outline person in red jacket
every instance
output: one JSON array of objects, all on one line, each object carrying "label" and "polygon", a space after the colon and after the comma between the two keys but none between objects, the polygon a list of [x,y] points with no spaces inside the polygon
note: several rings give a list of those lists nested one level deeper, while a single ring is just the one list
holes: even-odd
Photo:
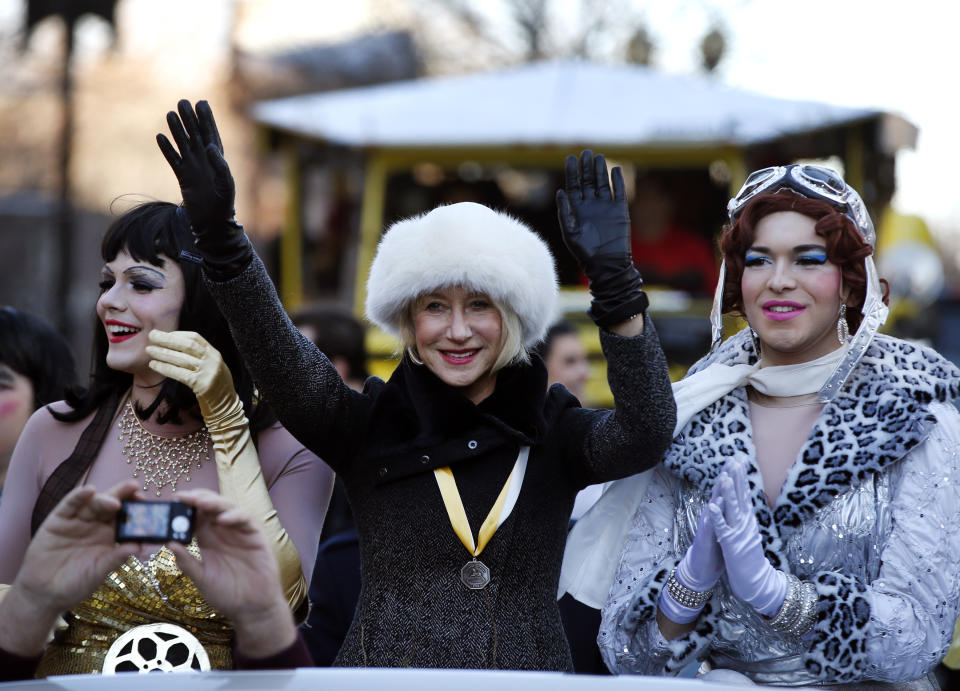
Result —
[{"label": "person in red jacket", "polygon": [[663,286],[705,296],[710,296],[718,278],[718,259],[709,238],[677,221],[673,201],[662,184],[650,174],[638,176],[631,208],[631,241],[632,255],[639,271],[643,274],[646,284]]}]

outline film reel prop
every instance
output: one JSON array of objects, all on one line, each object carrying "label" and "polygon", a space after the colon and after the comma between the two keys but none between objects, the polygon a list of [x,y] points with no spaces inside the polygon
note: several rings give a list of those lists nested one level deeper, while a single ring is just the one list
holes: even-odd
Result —
[{"label": "film reel prop", "polygon": [[111,646],[106,654],[102,674],[114,674],[118,672],[189,672],[210,670],[209,659],[205,650],[197,638],[184,628],[170,623],[159,623],[138,626],[122,634]]}]

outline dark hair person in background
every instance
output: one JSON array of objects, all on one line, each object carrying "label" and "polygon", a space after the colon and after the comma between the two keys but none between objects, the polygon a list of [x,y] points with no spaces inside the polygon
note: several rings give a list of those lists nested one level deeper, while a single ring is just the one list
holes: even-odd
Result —
[{"label": "dark hair person in background", "polygon": [[[302,634],[316,666],[332,666],[352,622],[361,587],[359,537],[350,507],[343,479],[337,476],[326,517],[309,590],[311,607],[307,620],[302,628]],[[321,303],[305,307],[290,314],[293,324],[326,355],[346,385],[356,391],[361,391],[368,376],[365,325],[342,307]]]},{"label": "dark hair person in background", "polygon": [[43,406],[63,398],[67,388],[75,384],[74,358],[67,342],[53,327],[39,317],[9,306],[1,306],[0,311],[0,490],[1,494],[12,453],[23,428],[34,411]]},{"label": "dark hair person in background", "polygon": [[366,330],[362,322],[344,309],[335,305],[315,304],[296,311],[290,316],[293,324],[328,357],[346,384],[355,390],[360,391],[369,374],[367,369]]},{"label": "dark hair person in background", "polygon": [[[582,401],[585,385],[590,375],[590,367],[586,351],[576,326],[568,320],[560,320],[552,324],[535,350],[547,367],[548,385],[560,384]],[[570,647],[575,672],[579,674],[609,674],[603,662],[596,644],[596,639],[600,621],[600,611],[584,605],[568,595],[564,595],[558,602],[562,621]],[[600,497],[603,484],[588,485],[578,493],[571,514],[571,526]]]},{"label": "dark hair person in background", "polygon": [[[88,387],[73,389],[64,401],[39,409],[27,424],[11,461],[5,500],[0,505],[0,583],[11,583],[22,562],[32,534],[62,497],[79,483],[109,488],[132,475],[154,499],[173,500],[184,485],[215,490],[252,513],[269,534],[291,609],[305,608],[309,575],[332,482],[332,471],[280,426],[265,407],[255,404],[253,386],[225,322],[204,285],[185,214],[174,204],[150,201],[122,214],[109,226],[101,245],[102,269],[93,352],[93,369]],[[119,637],[162,620],[192,633],[206,651],[212,668],[232,669],[232,625],[201,597],[169,550],[144,544],[88,598],[73,607],[66,617],[67,629],[48,646],[37,673],[43,675],[102,672]]]}]

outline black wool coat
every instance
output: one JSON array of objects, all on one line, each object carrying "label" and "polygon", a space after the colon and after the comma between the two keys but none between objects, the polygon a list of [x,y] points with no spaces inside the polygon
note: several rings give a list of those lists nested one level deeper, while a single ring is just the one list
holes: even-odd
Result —
[{"label": "black wool coat", "polygon": [[[616,410],[587,410],[560,384],[547,389],[545,368],[541,361],[500,371],[494,393],[477,406],[426,369],[404,360],[387,382],[371,377],[361,394],[347,389],[326,357],[298,333],[286,317],[260,261],[256,257],[240,276],[224,283],[207,281],[263,394],[285,427],[343,477],[359,532],[362,567],[361,593],[354,619],[335,665],[573,670],[555,598],[569,517],[577,491],[585,486],[640,472],[659,461],[671,438],[676,414],[665,361],[652,323],[648,319],[644,335],[627,339],[601,331]],[[468,590],[459,580],[460,569],[471,557],[452,529],[432,470],[451,466],[474,537],[509,475],[521,446],[531,446],[526,474],[515,507],[479,557],[491,570],[491,583],[483,590]]]}]

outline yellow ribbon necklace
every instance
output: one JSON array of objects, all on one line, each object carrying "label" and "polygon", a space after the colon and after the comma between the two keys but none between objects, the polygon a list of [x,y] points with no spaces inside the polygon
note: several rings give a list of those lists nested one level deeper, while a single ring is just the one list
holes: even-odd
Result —
[{"label": "yellow ribbon necklace", "polygon": [[485,588],[490,583],[490,569],[476,558],[483,550],[498,528],[509,516],[517,500],[523,480],[529,455],[529,446],[522,446],[512,470],[479,531],[477,543],[475,543],[462,501],[451,468],[447,466],[435,469],[434,474],[453,530],[464,546],[474,558],[461,569],[460,577],[463,584],[469,589],[476,590]]}]

